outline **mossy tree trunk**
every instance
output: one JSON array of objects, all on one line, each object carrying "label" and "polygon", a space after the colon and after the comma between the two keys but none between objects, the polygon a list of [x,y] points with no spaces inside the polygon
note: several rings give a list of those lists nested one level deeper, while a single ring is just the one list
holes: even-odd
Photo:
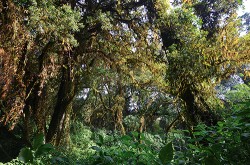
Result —
[{"label": "mossy tree trunk", "polygon": [[65,131],[68,129],[64,130],[64,129],[68,127],[64,124],[69,124],[69,116],[72,109],[72,105],[73,99],[75,95],[75,91],[74,74],[70,59],[71,59],[70,54],[66,55],[64,55],[64,64],[62,67],[62,73],[61,80],[57,96],[57,101],[51,119],[46,137],[46,142],[55,142],[56,145],[59,145],[63,135],[64,137],[66,132],[66,134],[70,133]]},{"label": "mossy tree trunk", "polygon": [[184,116],[189,128],[189,129],[193,129],[193,127],[198,125],[200,123],[204,123],[209,126],[215,125],[219,120],[219,116],[216,115],[210,108],[204,100],[203,98],[198,96],[199,95],[195,93],[195,90],[190,89],[192,88],[188,88],[181,94],[180,98],[184,101],[185,105],[185,111]]}]

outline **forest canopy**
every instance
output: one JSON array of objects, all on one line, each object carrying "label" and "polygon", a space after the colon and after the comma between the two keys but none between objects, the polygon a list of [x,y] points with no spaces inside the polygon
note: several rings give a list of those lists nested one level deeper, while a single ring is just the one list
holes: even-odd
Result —
[{"label": "forest canopy", "polygon": [[[73,153],[78,153],[76,142],[84,146],[81,150],[91,156],[83,158],[86,164],[104,163],[123,164],[126,160],[126,156],[113,153],[108,147],[108,140],[111,146],[117,146],[115,136],[119,137],[124,148],[133,148],[125,152],[130,156],[133,151],[136,155],[130,164],[147,163],[175,164],[196,163],[201,160],[203,164],[210,161],[223,164],[239,162],[244,163],[250,160],[249,155],[250,147],[247,140],[250,136],[249,127],[249,85],[250,44],[249,21],[249,12],[238,16],[237,11],[244,3],[240,0],[175,0],[170,2],[165,0],[7,0],[1,0],[0,5],[0,153],[6,156],[0,157],[0,161],[7,162],[19,156],[20,161],[33,163],[33,158],[45,163],[47,161],[59,161],[54,153],[40,160],[41,151],[50,151],[61,146],[68,147]],[[240,145],[246,148],[234,158],[229,158]],[[231,124],[238,134],[237,140],[231,139]],[[229,80],[236,76],[241,80],[234,85],[228,85]],[[71,155],[72,160],[78,161],[81,156]],[[222,145],[223,141],[229,143],[229,149]],[[145,150],[146,158],[139,158]],[[212,145],[214,152],[206,151]],[[239,116],[233,121],[229,116]],[[90,146],[81,139],[89,140]],[[158,136],[162,141],[154,142]],[[197,157],[192,157],[193,153],[198,152]],[[111,132],[104,134],[100,130]],[[128,144],[137,141],[136,145]],[[189,146],[192,151],[187,152]],[[66,155],[67,151],[60,151]],[[111,155],[104,155],[107,151]],[[223,154],[223,150],[229,151]],[[73,163],[68,160],[67,164]],[[226,130],[224,135],[222,129]]]}]

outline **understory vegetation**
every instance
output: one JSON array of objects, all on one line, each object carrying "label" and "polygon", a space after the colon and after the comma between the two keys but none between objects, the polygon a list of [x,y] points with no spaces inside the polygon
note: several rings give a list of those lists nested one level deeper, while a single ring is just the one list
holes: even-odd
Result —
[{"label": "understory vegetation", "polygon": [[244,8],[244,1],[239,0],[80,0],[0,0],[0,164],[16,165],[25,164],[45,165],[49,164],[68,165],[207,165],[247,165],[250,161],[250,20],[250,13],[238,14],[240,9]]},{"label": "understory vegetation", "polygon": [[14,159],[6,164],[60,164],[64,165],[71,164],[93,165],[98,164],[108,165],[117,164],[133,165],[142,164],[192,164],[218,165],[225,164],[247,164],[250,160],[250,138],[250,106],[249,93],[244,95],[245,91],[250,87],[242,85],[236,87],[234,92],[230,91],[226,96],[237,102],[228,107],[222,115],[223,119],[213,126],[207,126],[201,123],[194,127],[192,134],[187,130],[175,128],[167,133],[165,133],[162,127],[157,123],[155,124],[156,130],[141,133],[137,131],[132,123],[139,123],[138,118],[129,118],[129,124],[127,129],[132,129],[125,135],[121,135],[118,131],[103,129],[98,129],[93,127],[85,126],[81,121],[72,121],[70,129],[70,141],[68,146],[62,146],[56,147],[49,144],[45,144],[44,135],[42,134],[36,135],[33,139],[32,146],[23,148],[20,152],[18,158]]}]

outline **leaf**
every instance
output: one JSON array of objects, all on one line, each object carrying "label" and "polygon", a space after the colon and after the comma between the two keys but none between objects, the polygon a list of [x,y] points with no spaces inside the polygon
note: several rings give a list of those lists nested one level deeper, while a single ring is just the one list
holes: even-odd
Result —
[{"label": "leaf", "polygon": [[141,145],[139,142],[138,147],[139,148],[145,150],[149,149],[148,148],[148,145],[142,143]]},{"label": "leaf", "polygon": [[215,152],[219,152],[223,149],[222,148],[221,144],[217,143],[219,144],[213,144],[211,147],[212,151]]},{"label": "leaf", "polygon": [[32,163],[33,162],[33,158],[32,151],[28,148],[24,147],[26,148],[21,149],[21,150],[18,157],[19,160],[25,163],[31,162]]},{"label": "leaf", "polygon": [[218,124],[220,127],[223,127],[224,123],[219,121]]},{"label": "leaf", "polygon": [[51,151],[52,150],[54,150],[54,148],[51,144],[47,143],[48,144],[44,144],[39,147],[35,153],[35,157],[37,157],[41,155],[45,154]]},{"label": "leaf", "polygon": [[163,164],[165,164],[169,162],[173,159],[173,149],[172,142],[169,143],[161,149],[159,154],[159,158]]},{"label": "leaf", "polygon": [[115,161],[109,156],[104,156],[105,160],[110,163],[113,163]]},{"label": "leaf", "polygon": [[250,127],[250,123],[246,123],[245,125],[246,127]]},{"label": "leaf", "polygon": [[194,132],[193,135],[198,136],[199,135],[203,135],[203,132],[201,132],[197,131],[199,132]]},{"label": "leaf", "polygon": [[208,156],[205,160],[204,164],[205,162],[205,165],[220,165],[220,162],[213,156]]},{"label": "leaf", "polygon": [[138,132],[133,131],[131,132],[130,132],[133,137],[137,138],[139,134]]},{"label": "leaf", "polygon": [[125,157],[129,158],[132,157],[134,157],[132,156],[136,154],[132,151],[126,151],[124,152],[123,152],[122,156]]},{"label": "leaf", "polygon": [[66,164],[66,160],[63,159],[65,158],[59,157],[53,157],[51,160],[52,164]]},{"label": "leaf", "polygon": [[237,0],[237,1],[241,6],[243,1],[242,0]]},{"label": "leaf", "polygon": [[44,135],[42,134],[38,134],[34,139],[32,145],[34,150],[37,150],[40,146],[44,144],[45,140]]},{"label": "leaf", "polygon": [[247,138],[250,136],[250,133],[242,133],[241,136]]},{"label": "leaf", "polygon": [[104,140],[103,136],[99,134],[98,136],[100,141],[101,146],[103,143],[104,145]]},{"label": "leaf", "polygon": [[96,152],[102,151],[100,150],[102,149],[97,146],[92,146],[91,148],[94,150],[98,151]]},{"label": "leaf", "polygon": [[130,141],[134,139],[130,136],[126,135],[125,135],[120,138],[123,142],[126,141]]},{"label": "leaf", "polygon": [[241,117],[245,117],[249,115],[250,115],[250,112],[245,110],[246,111],[242,111],[238,113],[237,112],[237,116]]},{"label": "leaf", "polygon": [[188,144],[188,147],[189,145],[190,149],[196,150],[200,149],[198,147],[192,144]]}]

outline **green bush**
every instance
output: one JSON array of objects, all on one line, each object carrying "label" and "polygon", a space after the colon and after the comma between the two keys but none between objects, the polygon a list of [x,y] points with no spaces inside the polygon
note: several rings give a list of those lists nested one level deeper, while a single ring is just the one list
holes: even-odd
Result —
[{"label": "green bush", "polygon": [[148,133],[129,132],[127,135],[122,136],[118,132],[114,132],[102,129],[95,129],[93,132],[89,127],[85,127],[82,123],[78,122],[73,123],[71,127],[71,145],[67,148],[62,147],[55,149],[52,145],[44,143],[44,135],[39,135],[34,138],[31,149],[26,147],[21,150],[18,158],[6,164],[54,164],[67,165],[71,164],[94,165],[98,164],[107,165],[113,165],[120,164],[124,165],[151,164],[161,165],[170,164],[193,164],[215,165],[234,164],[248,164],[250,160],[250,101],[246,101],[232,106],[231,114],[227,114],[224,120],[219,122],[216,126],[209,127],[202,123],[196,126],[193,131],[192,136],[190,136],[188,131],[184,130],[173,130],[167,135],[162,136]]},{"label": "green bush", "polygon": [[7,165],[30,164],[39,165],[48,164],[52,163],[50,161],[52,158],[52,154],[55,150],[55,149],[51,144],[47,143],[45,143],[45,139],[43,134],[38,134],[38,135],[34,137],[31,148],[27,147],[22,148],[19,154],[18,158],[14,159],[10,162],[6,163]]},{"label": "green bush", "polygon": [[[250,139],[249,141],[250,133],[250,102],[241,103],[241,109],[234,109],[232,114],[227,118],[223,121],[218,123],[218,125],[213,127],[209,127],[203,124],[199,124],[195,129],[193,133],[193,137],[185,136],[180,137],[184,140],[184,142],[181,149],[175,151],[175,157],[172,164],[211,164],[215,165],[220,164],[248,164],[250,161]],[[238,105],[234,107],[239,107]]]},{"label": "green bush", "polygon": [[123,123],[124,121],[124,125],[126,126],[127,131],[134,131],[138,130],[140,125],[138,116],[130,115],[129,115],[125,117]]},{"label": "green bush", "polygon": [[160,136],[156,136],[146,133],[141,134],[138,140],[139,134],[138,132],[130,132],[128,135],[120,136],[116,134],[102,136],[100,133],[98,136],[99,139],[97,145],[91,148],[97,152],[90,158],[90,164],[160,164],[160,160],[158,156],[161,149],[164,145],[162,138]]}]

